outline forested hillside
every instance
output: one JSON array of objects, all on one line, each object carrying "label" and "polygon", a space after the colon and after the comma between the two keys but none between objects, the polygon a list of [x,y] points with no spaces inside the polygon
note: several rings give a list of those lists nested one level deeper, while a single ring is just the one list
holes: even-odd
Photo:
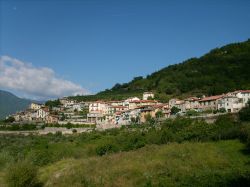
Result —
[{"label": "forested hillside", "polygon": [[216,48],[210,51],[210,52],[199,58],[192,58],[179,64],[169,66],[144,78],[145,77],[135,77],[131,82],[122,84],[116,84],[112,89],[101,92],[94,96],[88,97],[77,97],[77,99],[94,99],[98,98],[105,99],[120,99],[132,95],[137,95],[145,91],[154,91],[158,99],[168,100],[167,99],[173,96],[179,96],[179,97],[191,95],[199,95],[203,94],[208,95],[212,95],[219,94],[238,89],[250,89],[250,40],[246,41],[246,42],[230,44],[220,48]]}]

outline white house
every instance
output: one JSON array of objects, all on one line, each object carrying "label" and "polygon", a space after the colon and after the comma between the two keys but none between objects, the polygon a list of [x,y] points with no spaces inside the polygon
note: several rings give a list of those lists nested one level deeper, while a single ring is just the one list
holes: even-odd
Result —
[{"label": "white house", "polygon": [[33,102],[31,103],[29,108],[33,110],[38,110],[44,105],[36,103]]},{"label": "white house", "polygon": [[154,94],[151,92],[144,92],[143,95],[143,100],[153,99],[154,98]]},{"label": "white house", "polygon": [[93,113],[94,111],[94,113],[98,112],[104,114],[106,114],[108,111],[108,104],[102,101],[95,101],[97,102],[92,102],[89,106],[89,113]]},{"label": "white house", "polygon": [[49,115],[49,109],[47,108],[42,108],[38,110],[36,114],[37,114],[37,118],[43,119],[47,118],[45,117]]},{"label": "white house", "polygon": [[218,109],[223,109],[223,108],[228,112],[238,112],[242,107],[243,109],[243,102],[242,98],[239,98],[235,96],[231,95],[225,95],[227,96],[223,96],[220,100],[219,98],[218,105]]},{"label": "white house", "polygon": [[240,90],[236,91],[228,93],[228,95],[232,95],[237,97],[241,99],[242,99],[243,105],[243,107],[246,106],[246,105],[250,99],[250,90]]},{"label": "white house", "polygon": [[77,112],[79,112],[80,110],[81,112],[84,107],[82,104],[76,103],[72,105],[72,109],[75,110],[79,111]]}]

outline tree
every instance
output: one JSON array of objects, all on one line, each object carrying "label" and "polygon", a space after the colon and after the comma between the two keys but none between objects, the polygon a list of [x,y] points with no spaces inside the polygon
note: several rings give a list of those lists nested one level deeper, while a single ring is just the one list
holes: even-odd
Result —
[{"label": "tree", "polygon": [[220,113],[225,113],[226,111],[226,109],[225,108],[221,108],[217,111]]},{"label": "tree", "polygon": [[247,105],[247,106],[240,110],[239,115],[240,120],[243,121],[250,121],[250,100]]},{"label": "tree", "polygon": [[4,120],[4,122],[9,123],[11,123],[15,121],[15,118],[12,116],[8,117],[8,118]]},{"label": "tree", "polygon": [[57,100],[50,100],[45,103],[45,106],[47,106],[51,109],[54,107],[58,107],[62,105],[59,99],[55,99]]},{"label": "tree", "polygon": [[156,123],[155,122],[155,120],[150,114],[146,114],[148,115],[145,115],[145,119],[147,123],[152,124]]},{"label": "tree", "polygon": [[162,118],[163,117],[163,113],[160,109],[159,111],[157,111],[155,115],[156,115],[156,118]]},{"label": "tree", "polygon": [[177,114],[180,110],[180,109],[174,106],[171,108],[171,114],[173,115]]},{"label": "tree", "polygon": [[140,121],[140,117],[138,116],[134,117],[131,118],[131,123],[136,124],[138,124]]}]

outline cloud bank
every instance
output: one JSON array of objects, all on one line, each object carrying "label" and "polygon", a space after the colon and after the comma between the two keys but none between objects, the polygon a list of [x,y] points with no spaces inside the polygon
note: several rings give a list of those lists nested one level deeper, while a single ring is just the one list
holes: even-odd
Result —
[{"label": "cloud bank", "polygon": [[20,92],[27,96],[29,96],[38,99],[46,99],[55,98],[72,95],[82,95],[90,93],[85,89],[79,85],[67,80],[62,79],[56,76],[55,72],[52,69],[45,67],[38,68],[29,63],[23,62],[14,58],[7,56],[0,56],[0,88],[3,88]]}]

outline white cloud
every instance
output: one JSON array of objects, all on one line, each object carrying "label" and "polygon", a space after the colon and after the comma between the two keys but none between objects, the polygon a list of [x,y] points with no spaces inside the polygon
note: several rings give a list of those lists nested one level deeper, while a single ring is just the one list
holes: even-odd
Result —
[{"label": "white cloud", "polygon": [[55,98],[72,95],[82,95],[90,93],[85,89],[78,85],[70,81],[62,79],[57,77],[55,73],[52,69],[45,67],[38,68],[33,66],[32,64],[23,62],[14,58],[7,56],[0,56],[0,88],[3,88],[20,92],[24,95],[28,95],[34,98],[41,99]]}]

